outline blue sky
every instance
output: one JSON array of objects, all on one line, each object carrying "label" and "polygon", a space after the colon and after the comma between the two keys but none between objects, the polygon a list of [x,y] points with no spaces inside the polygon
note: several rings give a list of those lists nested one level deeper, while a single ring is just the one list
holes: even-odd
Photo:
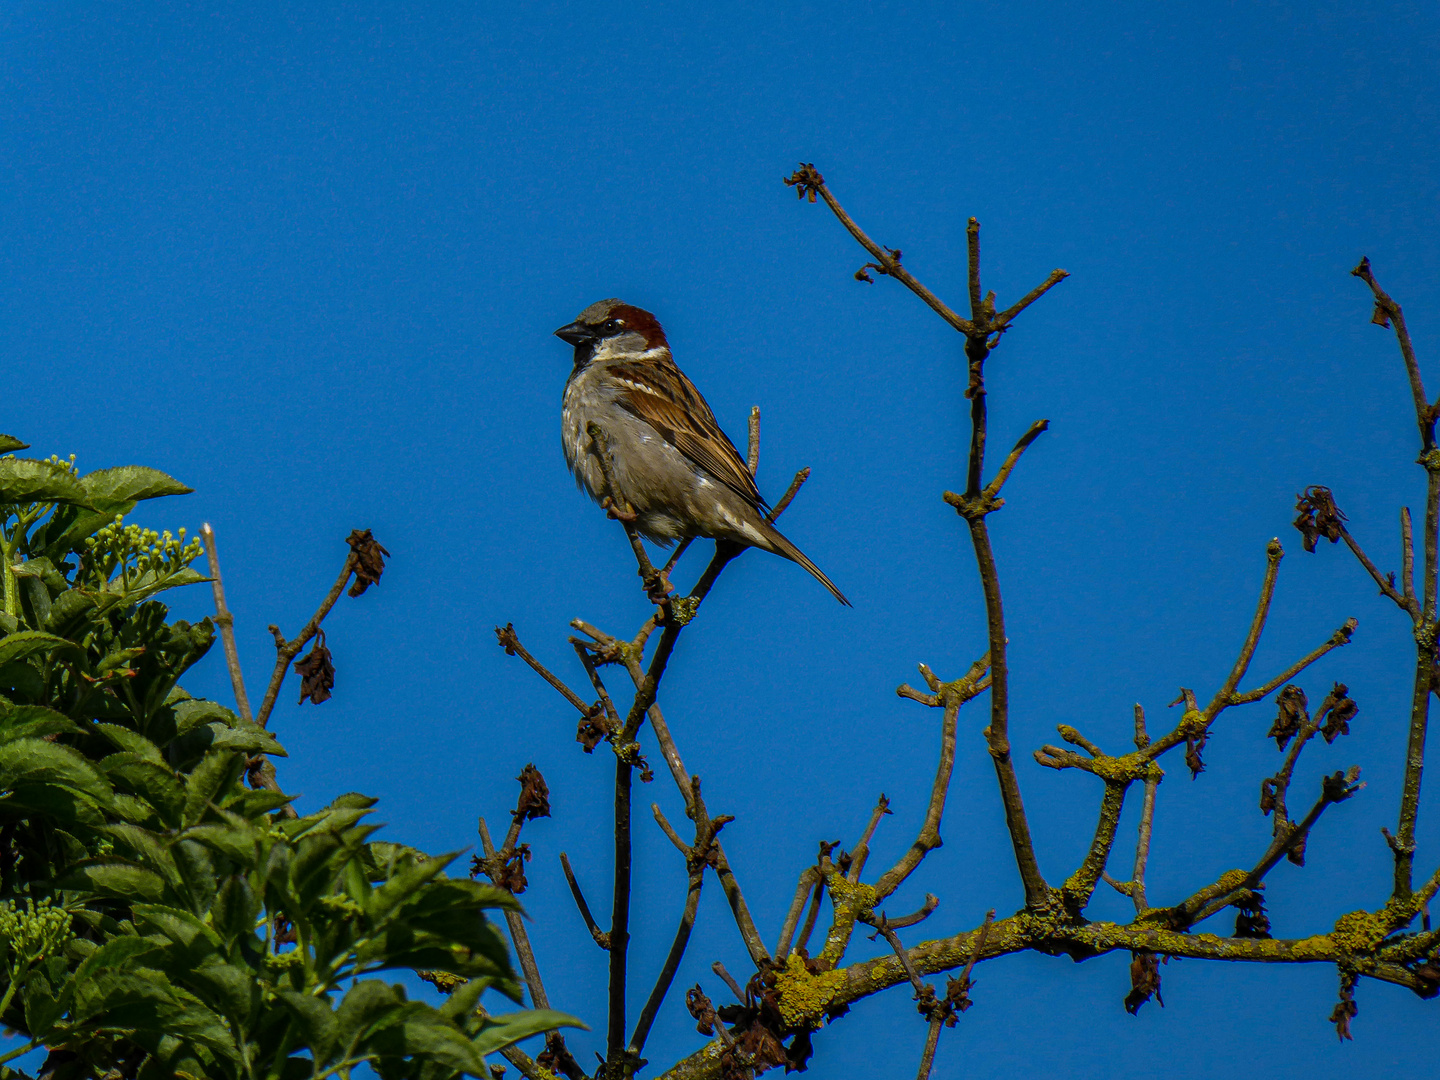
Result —
[{"label": "blue sky", "polygon": [[[998,444],[1050,418],[991,522],[1005,587],[1013,669],[1012,736],[1043,869],[1064,875],[1087,844],[1098,795],[1086,777],[1040,770],[1027,756],[1066,721],[1107,747],[1124,747],[1135,700],[1163,724],[1178,685],[1213,690],[1242,638],[1272,535],[1289,550],[1256,672],[1275,672],[1355,615],[1357,638],[1301,681],[1314,701],[1342,679],[1362,708],[1348,739],[1306,752],[1299,784],[1357,762],[1370,786],[1322,821],[1304,869],[1277,868],[1268,891],[1277,935],[1304,936],[1385,899],[1408,691],[1408,630],[1340,548],[1306,556],[1290,523],[1295,491],[1327,483],[1381,566],[1397,565],[1396,508],[1422,498],[1409,398],[1391,335],[1369,324],[1366,291],[1347,271],[1367,253],[1431,362],[1440,336],[1439,17],[1428,4],[417,5],[354,3],[288,6],[9,4],[0,22],[0,324],[8,382],[0,428],[90,468],[135,462],[165,469],[197,490],[139,518],[158,528],[215,523],[253,697],[274,663],[267,622],[294,633],[335,575],[351,528],[370,527],[394,555],[381,587],[339,607],[327,627],[339,674],[333,701],[297,709],[290,685],[272,726],[291,753],[280,779],[312,808],[349,789],[378,794],[392,836],[438,851],[472,845],[477,814],[502,819],[528,760],[550,780],[555,819],[530,825],[533,930],[553,1002],[603,1027],[603,967],[566,895],[555,856],[566,849],[598,906],[608,872],[608,766],[578,750],[568,707],[495,645],[491,627],[512,620],[528,647],[574,679],[568,619],[630,632],[646,615],[624,536],[573,488],[560,455],[557,412],[570,352],[549,333],[597,298],[617,295],[657,313],[681,362],[738,442],[751,404],[765,412],[760,487],[775,497],[802,464],[815,470],[785,529],[856,603],[843,610],[795,565],[755,552],[733,565],[682,642],[664,689],[666,711],[714,812],[736,813],[726,846],[769,940],[819,839],[854,841],[878,792],[891,797],[874,864],[899,855],[916,829],[935,764],[935,717],[892,693],[922,659],[950,678],[983,649],[983,611],[962,525],[938,494],[963,482],[960,340],[899,286],[850,279],[865,257],[821,206],[799,205],[780,177],[813,160],[850,211],[940,295],[962,302],[966,216],[982,220],[987,284],[1007,303],[1059,265],[1073,276],[1021,319],[991,361],[991,425]],[[1023,955],[982,966],[974,1009],[941,1042],[938,1071],[988,1077],[1038,1069],[1075,1077],[1203,1076],[1242,1066],[1275,1078],[1398,1074],[1431,1060],[1436,1009],[1393,987],[1363,984],[1355,1043],[1338,1046],[1329,1023],[1335,971],[1173,963],[1164,970],[1166,1007],[1124,1014],[1128,956],[1086,962]],[[1269,703],[1224,717],[1196,782],[1175,761],[1159,802],[1150,897],[1167,903],[1258,855],[1269,833],[1255,793],[1275,764]],[[942,906],[910,942],[967,928],[1021,902],[976,713],[965,717],[944,840],[894,906],[936,893]],[[898,989],[816,1036],[815,1075],[913,1076],[925,1027]],[[655,828],[641,819],[636,1009],[684,897],[683,867]],[[744,954],[712,880],[678,986],[702,981],[718,999],[712,959],[740,971]],[[647,1055],[658,1065],[699,1045],[678,995],[662,1014]],[[1434,782],[1423,799],[1418,868],[1440,860]],[[218,651],[187,682],[195,694],[229,695]],[[640,796],[684,817],[663,775]],[[209,591],[195,588],[174,609],[201,618]],[[1095,913],[1122,917],[1123,898],[1097,893]],[[1126,866],[1133,807],[1114,866]]]}]

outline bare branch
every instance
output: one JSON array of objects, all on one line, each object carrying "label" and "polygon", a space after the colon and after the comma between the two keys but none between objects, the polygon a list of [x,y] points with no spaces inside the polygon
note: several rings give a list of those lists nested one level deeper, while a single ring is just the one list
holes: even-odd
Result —
[{"label": "bare branch", "polygon": [[861,839],[853,851],[850,869],[847,875],[849,881],[858,882],[870,852],[869,844],[882,817],[892,813],[889,809],[889,801],[882,792]]},{"label": "bare branch", "polygon": [[1051,272],[1046,279],[1009,308],[997,315],[994,320],[994,325],[997,330],[1003,330],[1022,312],[1052,288],[1069,276],[1067,271],[1057,268]]},{"label": "bare branch", "polygon": [[899,861],[875,883],[876,902],[889,896],[920,864],[928,853],[941,845],[939,829],[954,763],[957,722],[960,703],[952,700],[945,708],[942,724],[941,752],[930,799],[919,835]]},{"label": "bare branch", "polygon": [[219,626],[228,670],[239,714],[246,723],[252,722],[253,718],[243,678],[233,626],[233,617],[227,606],[216,544],[214,531],[209,522],[202,524],[200,530],[206,550],[216,611],[215,624]]},{"label": "bare branch", "polygon": [[600,948],[608,951],[609,947],[608,935],[598,927],[565,852],[561,852],[560,859],[563,870],[577,907],[592,937]]},{"label": "bare branch", "polygon": [[813,165],[802,165],[787,183],[801,188],[802,195],[809,191],[817,192],[845,228],[878,263],[883,273],[894,278],[908,288],[956,330],[967,335],[974,331],[973,323],[959,316],[901,266],[899,258],[870,239],[849,216],[830,192],[819,173]]},{"label": "bare branch", "polygon": [[1383,326],[1392,323],[1406,369],[1422,441],[1423,453],[1435,448],[1434,433],[1437,413],[1427,400],[1419,365],[1400,306],[1380,286],[1372,274],[1368,258],[1363,258],[1351,273],[1366,282],[1375,298],[1375,313],[1371,321]]},{"label": "bare branch", "polygon": [[528,652],[520,642],[513,628],[513,624],[508,623],[502,628],[495,628],[498,642],[508,655],[517,655],[558,692],[583,715],[590,715],[590,706]]},{"label": "bare branch", "polygon": [[1402,589],[1407,609],[1414,613],[1418,613],[1418,602],[1415,597],[1414,584],[1414,548],[1411,515],[1408,507],[1402,507],[1400,512],[1402,533]]},{"label": "bare branch", "polygon": [[1381,594],[1389,598],[1402,609],[1414,615],[1414,611],[1404,595],[1395,589],[1393,582],[1393,575],[1383,575],[1347,529],[1342,525],[1338,525],[1339,534],[1348,547],[1379,587]]},{"label": "bare branch", "polygon": [[1278,539],[1272,539],[1267,546],[1267,566],[1255,613],[1248,633],[1233,667],[1224,684],[1206,708],[1204,715],[1207,726],[1229,704],[1240,681],[1246,673],[1267,620],[1280,562],[1284,554],[1283,548]]},{"label": "bare branch", "polygon": [[267,725],[281,686],[293,659],[316,634],[321,624],[343,592],[354,570],[355,557],[352,551],[347,556],[339,576],[329,592],[316,611],[294,639],[287,641],[275,625],[268,627],[275,640],[277,652],[277,661],[259,711],[255,719],[263,727]]},{"label": "bare branch", "polygon": [[752,406],[749,414],[748,423],[747,468],[752,477],[756,475],[758,468],[760,444],[760,423],[761,415],[759,406]]},{"label": "bare branch", "polygon": [[787,489],[767,516],[767,521],[774,522],[788,507],[800,489],[810,476],[812,470],[808,467],[804,467],[798,471]]},{"label": "bare branch", "polygon": [[1289,681],[1329,652],[1350,642],[1352,635],[1358,624],[1354,618],[1350,618],[1332,634],[1325,644],[1308,654],[1281,673],[1257,688],[1247,692],[1232,694],[1230,701],[1230,705],[1242,705],[1259,701]]},{"label": "bare branch", "polygon": [[822,879],[815,866],[808,866],[799,875],[795,895],[784,921],[775,953],[776,960],[781,963],[788,957],[794,933],[807,900],[812,892]]},{"label": "bare branch", "polygon": [[896,918],[885,917],[886,925],[893,929],[899,929],[918,924],[928,918],[939,906],[939,899],[933,895],[927,893],[924,902],[920,908],[908,915]]},{"label": "bare branch", "polygon": [[996,497],[1023,453],[1044,431],[1048,430],[1049,422],[1046,418],[1034,422],[1024,435],[1019,439],[995,476],[983,491],[992,499]]},{"label": "bare branch", "polygon": [[[524,923],[524,917],[519,911],[506,910],[505,917],[526,984],[535,1008],[548,1009],[549,1003]],[[495,884],[503,888],[499,880],[499,873],[490,868],[496,866],[496,850],[484,818],[480,817],[478,828],[487,867],[487,872]]]}]

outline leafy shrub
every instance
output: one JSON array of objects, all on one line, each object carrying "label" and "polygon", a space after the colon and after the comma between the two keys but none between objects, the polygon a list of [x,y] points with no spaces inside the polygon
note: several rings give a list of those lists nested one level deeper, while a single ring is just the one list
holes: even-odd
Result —
[{"label": "leafy shrub", "polygon": [[[153,468],[123,467],[80,475],[72,461],[10,458],[0,458],[0,553],[4,583],[0,631],[0,1022],[27,1040],[0,1061],[46,1046],[48,1077],[323,1078],[368,1062],[383,1078],[487,1075],[484,1056],[522,1037],[573,1022],[559,1013],[526,1010],[493,1018],[477,1006],[488,987],[520,1000],[504,940],[483,913],[516,905],[506,891],[444,874],[455,854],[433,858],[405,846],[371,840],[373,799],[349,793],[306,818],[285,817],[288,796],[243,785],[252,755],[285,753],[263,728],[181,689],[177,681],[214,643],[213,623],[170,622],[160,592],[206,579],[191,566],[200,544],[124,522],[139,501],[190,490]],[[459,986],[440,1008],[408,999],[403,987],[370,976],[420,966],[452,974]],[[25,447],[0,435],[0,454]]]}]

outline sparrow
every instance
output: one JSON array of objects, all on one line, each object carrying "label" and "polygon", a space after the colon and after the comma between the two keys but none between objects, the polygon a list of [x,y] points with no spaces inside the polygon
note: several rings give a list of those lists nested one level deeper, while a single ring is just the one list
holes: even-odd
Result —
[{"label": "sparrow", "polygon": [[[635,527],[645,538],[665,546],[678,539],[699,536],[766,550],[802,565],[846,607],[849,601],[820,569],[766,519],[769,509],[740,453],[719,426],[706,400],[676,364],[660,324],[651,313],[613,298],[587,306],[574,321],[553,333],[574,348],[574,366],[563,391],[562,438],[566,461],[577,482],[596,502],[634,514]],[[611,490],[589,433],[595,424],[608,449],[615,490]]]}]

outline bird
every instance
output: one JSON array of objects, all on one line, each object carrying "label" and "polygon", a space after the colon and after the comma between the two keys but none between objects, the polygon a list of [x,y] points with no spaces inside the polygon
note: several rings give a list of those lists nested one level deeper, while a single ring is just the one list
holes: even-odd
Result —
[{"label": "bird", "polygon": [[[574,366],[565,384],[562,408],[562,441],[566,461],[579,486],[596,501],[631,520],[641,535],[663,546],[694,535],[761,549],[784,557],[807,569],[843,606],[851,603],[825,574],[768,520],[769,507],[741,455],[721,428],[705,398],[677,366],[660,323],[652,313],[612,297],[587,306],[574,321],[554,331],[555,336],[574,347]],[[608,453],[615,491],[607,481],[598,453]],[[595,447],[590,426],[594,425],[606,446]]]}]

